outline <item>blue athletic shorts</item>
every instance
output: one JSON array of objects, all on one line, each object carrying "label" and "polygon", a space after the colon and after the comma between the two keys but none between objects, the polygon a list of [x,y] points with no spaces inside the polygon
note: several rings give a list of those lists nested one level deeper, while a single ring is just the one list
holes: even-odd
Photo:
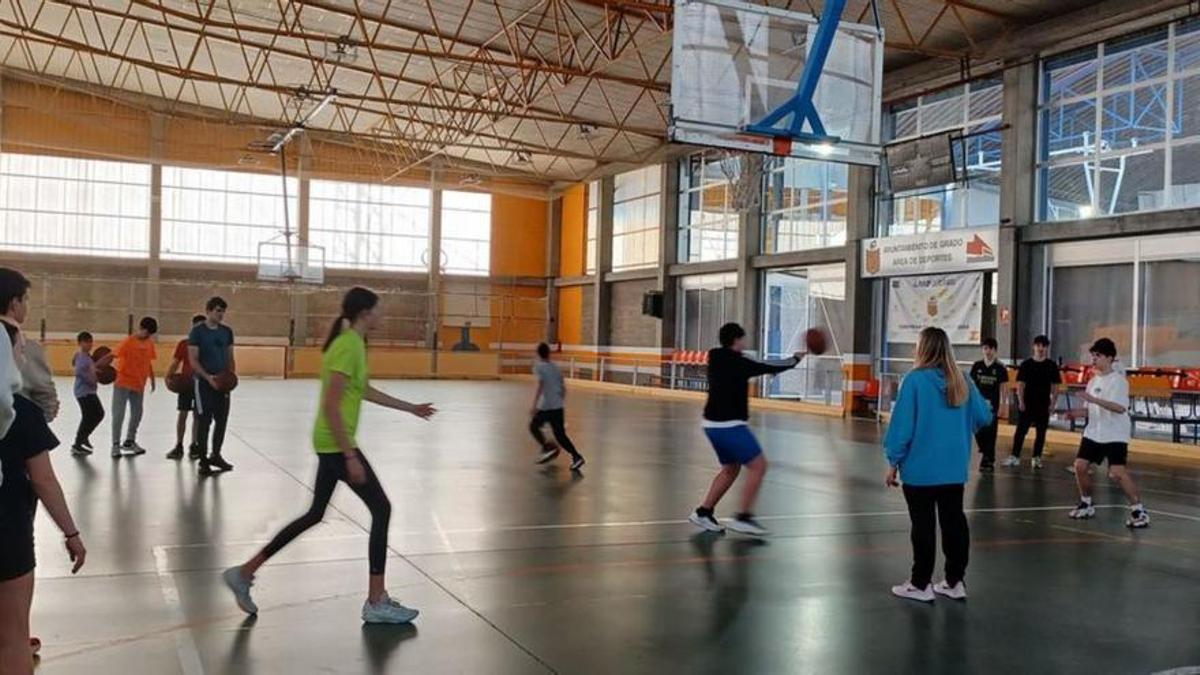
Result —
[{"label": "blue athletic shorts", "polygon": [[762,454],[762,450],[754,435],[746,424],[733,427],[721,428],[705,427],[704,432],[711,442],[721,465],[737,464],[744,465],[749,463]]}]

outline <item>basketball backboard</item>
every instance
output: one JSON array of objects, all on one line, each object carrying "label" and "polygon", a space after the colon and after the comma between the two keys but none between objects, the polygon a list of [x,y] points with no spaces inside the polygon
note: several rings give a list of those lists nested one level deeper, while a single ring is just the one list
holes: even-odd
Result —
[{"label": "basketball backboard", "polygon": [[748,131],[795,96],[818,29],[818,19],[808,14],[730,0],[676,0],[673,42],[670,141],[720,148],[870,165],[879,165],[882,83],[883,36],[877,27],[843,22],[838,27],[811,101],[833,140],[818,142],[791,134],[770,135]]},{"label": "basketball backboard", "polygon": [[324,284],[325,252],[324,247],[293,244],[289,246],[282,238],[259,243],[257,261],[257,278],[262,281],[297,282],[312,284]]}]

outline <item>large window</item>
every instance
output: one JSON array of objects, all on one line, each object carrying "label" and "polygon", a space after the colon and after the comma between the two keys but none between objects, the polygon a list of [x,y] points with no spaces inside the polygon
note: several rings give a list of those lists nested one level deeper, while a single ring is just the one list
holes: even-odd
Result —
[{"label": "large window", "polygon": [[149,222],[151,169],[150,165],[5,153],[0,155],[0,248],[28,252],[136,257],[147,257],[149,250]]},{"label": "large window", "polygon": [[167,259],[183,259],[224,262],[257,263],[260,244],[281,236],[287,223],[293,232],[298,232],[298,180],[287,178],[287,210],[285,215],[284,187],[280,176],[163,166],[162,174],[162,258]]},{"label": "large window", "polygon": [[765,276],[764,337],[764,356],[769,359],[786,359],[797,351],[806,350],[805,335],[810,328],[822,329],[830,338],[827,352],[822,355],[808,355],[798,368],[764,381],[767,396],[807,400],[832,405],[841,405],[843,384],[842,350],[848,346],[847,311],[845,300],[845,264],[837,264],[768,271]]},{"label": "large window", "polygon": [[679,229],[679,258],[681,262],[696,262],[729,259],[737,256],[740,214],[734,207],[732,180],[741,170],[738,158],[724,158],[698,153],[681,160],[680,174]]},{"label": "large window", "polygon": [[491,195],[486,193],[444,191],[442,195],[442,244],[444,272],[448,274],[487,275],[490,271],[491,213]]},{"label": "large window", "polygon": [[638,170],[617,175],[614,180],[614,195],[612,241],[612,269],[617,270],[656,267],[658,263],[661,192],[661,166],[653,165]]},{"label": "large window", "polygon": [[845,244],[848,197],[848,168],[846,164],[825,162],[794,158],[769,158],[764,166],[766,177],[766,192],[763,208],[764,229],[763,252],[774,253],[836,246]]},{"label": "large window", "polygon": [[326,267],[405,271],[426,271],[429,264],[430,191],[426,189],[369,184],[313,180],[310,184],[310,245],[324,247]]},{"label": "large window", "polygon": [[1173,235],[1059,244],[1051,246],[1048,258],[1051,282],[1047,323],[1055,354],[1072,363],[1088,362],[1088,346],[1099,337],[1110,337],[1117,345],[1120,359],[1126,367],[1165,366],[1194,368],[1200,366],[1200,279],[1200,234]]},{"label": "large window", "polygon": [[587,184],[586,236],[585,267],[585,274],[595,274],[597,266],[597,246],[599,215],[600,191],[600,181],[592,181]]},{"label": "large window", "polygon": [[1200,205],[1200,20],[1192,19],[1044,60],[1042,67],[1039,148],[1039,218],[1047,222]]},{"label": "large window", "polygon": [[677,344],[680,349],[693,350],[707,350],[719,345],[718,335],[721,325],[737,318],[737,274],[722,274],[684,277],[679,280],[681,298],[677,328]]},{"label": "large window", "polygon": [[1002,133],[1003,84],[1000,78],[984,78],[894,105],[889,114],[891,142],[906,140],[957,129],[963,132],[963,142],[954,148],[955,159],[966,166],[967,183],[932,187],[897,193],[882,200],[879,211],[883,233],[887,235],[908,235],[925,232],[998,224]]}]

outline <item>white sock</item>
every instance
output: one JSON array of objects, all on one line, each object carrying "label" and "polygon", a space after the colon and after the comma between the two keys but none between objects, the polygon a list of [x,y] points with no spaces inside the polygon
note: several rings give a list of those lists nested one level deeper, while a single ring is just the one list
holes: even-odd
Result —
[{"label": "white sock", "polygon": [[1087,504],[1085,505],[1091,506],[1092,504],[1092,497],[1090,496],[1082,496],[1081,499],[1082,503]]},{"label": "white sock", "polygon": [[1144,511],[1144,505],[1140,502],[1130,506],[1131,511]]}]

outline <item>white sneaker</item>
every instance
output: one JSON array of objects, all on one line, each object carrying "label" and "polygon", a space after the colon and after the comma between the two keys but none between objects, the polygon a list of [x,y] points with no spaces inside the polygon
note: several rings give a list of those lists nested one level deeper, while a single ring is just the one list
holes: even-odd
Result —
[{"label": "white sneaker", "polygon": [[950,586],[944,580],[933,585],[934,592],[955,600],[965,600],[967,596],[965,585],[961,580],[954,586]]},{"label": "white sneaker", "polygon": [[127,440],[122,444],[121,448],[124,453],[135,456],[144,454],[148,451],[139,445],[134,441]]},{"label": "white sneaker", "polygon": [[1019,467],[1021,462],[1019,458],[1013,455],[1011,455],[1002,461],[1002,466],[1007,467]]},{"label": "white sneaker", "polygon": [[404,624],[412,622],[419,614],[418,610],[406,607],[386,596],[378,602],[374,603],[365,600],[362,611],[362,621],[369,624]]},{"label": "white sneaker", "polygon": [[711,514],[701,515],[698,511],[694,511],[688,516],[688,521],[694,525],[704,530],[712,532],[725,532],[725,527]]},{"label": "white sneaker", "polygon": [[1148,513],[1143,509],[1138,509],[1133,511],[1132,509],[1129,517],[1126,522],[1127,527],[1135,529],[1145,528],[1149,526],[1150,522]]},{"label": "white sneaker", "polygon": [[250,616],[257,615],[258,609],[250,594],[250,589],[254,582],[244,578],[240,567],[232,567],[225,570],[222,575],[223,580],[234,596],[237,606]]},{"label": "white sneaker", "polygon": [[1031,465],[1033,469],[1042,469],[1044,465],[1043,459],[1040,457],[1034,457],[1031,461]]},{"label": "white sneaker", "polygon": [[770,531],[755,520],[751,514],[740,514],[734,519],[727,521],[727,528],[736,532],[757,537],[761,537],[769,535]]},{"label": "white sneaker", "polygon": [[1081,501],[1077,507],[1069,512],[1068,516],[1072,519],[1089,519],[1094,517],[1096,512],[1094,506],[1090,503]]},{"label": "white sneaker", "polygon": [[932,589],[932,584],[924,589],[920,589],[912,585],[910,580],[892,587],[892,593],[899,597],[917,601],[932,603],[935,599],[935,595]]},{"label": "white sneaker", "polygon": [[115,459],[122,457],[122,446],[119,444],[113,444],[111,451],[111,457]]}]

